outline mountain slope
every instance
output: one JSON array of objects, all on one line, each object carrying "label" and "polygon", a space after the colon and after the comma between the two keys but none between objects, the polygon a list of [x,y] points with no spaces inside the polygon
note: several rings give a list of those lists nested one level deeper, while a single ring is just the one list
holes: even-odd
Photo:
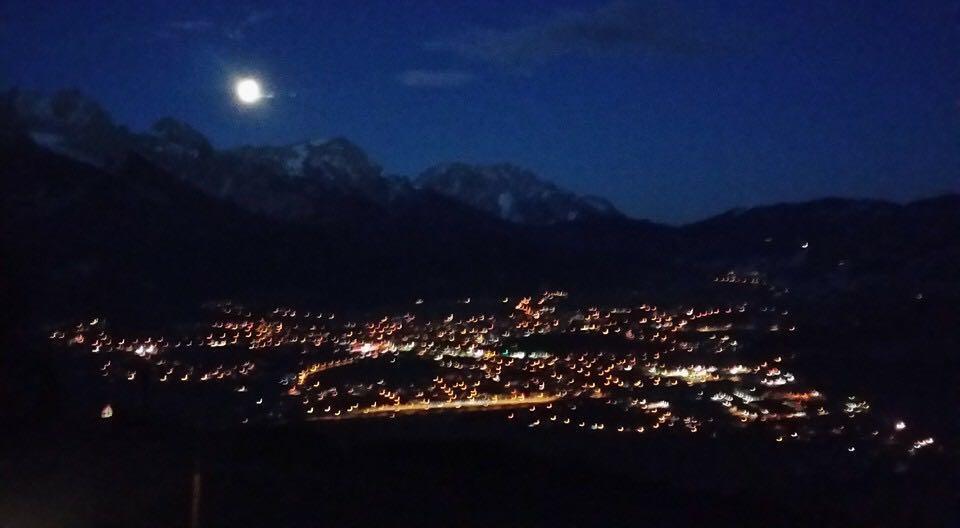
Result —
[{"label": "mountain slope", "polygon": [[604,259],[596,258],[597,245],[582,246],[562,232],[512,225],[423,191],[392,213],[390,222],[376,216],[360,222],[332,225],[283,221],[247,211],[231,202],[214,198],[134,153],[112,171],[51,152],[23,136],[5,135],[0,143],[0,220],[4,226],[2,245],[10,283],[18,288],[8,296],[39,319],[104,312],[146,317],[181,311],[207,300],[225,297],[267,302],[296,302],[335,306],[368,305],[427,296],[497,295],[543,288],[636,282],[649,267],[642,251],[626,247]]},{"label": "mountain slope", "polygon": [[556,186],[540,179],[532,172],[508,164],[486,165],[481,166],[453,163],[429,168],[420,174],[415,182],[418,187],[428,189],[508,221],[525,224],[541,225],[561,223],[580,219],[622,215],[607,201],[596,197],[581,197],[560,189]]}]

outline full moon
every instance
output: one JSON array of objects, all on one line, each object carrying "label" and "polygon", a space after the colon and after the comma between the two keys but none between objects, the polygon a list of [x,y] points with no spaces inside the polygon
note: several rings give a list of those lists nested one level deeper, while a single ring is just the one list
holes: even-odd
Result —
[{"label": "full moon", "polygon": [[240,102],[247,105],[251,105],[260,101],[263,97],[263,93],[260,84],[256,79],[250,78],[245,78],[238,81],[235,86],[235,92],[236,96]]}]

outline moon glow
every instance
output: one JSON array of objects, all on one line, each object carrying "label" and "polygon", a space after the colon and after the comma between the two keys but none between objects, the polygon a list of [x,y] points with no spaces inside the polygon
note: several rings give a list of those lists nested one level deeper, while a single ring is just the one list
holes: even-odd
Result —
[{"label": "moon glow", "polygon": [[235,87],[235,94],[237,98],[242,104],[251,105],[258,103],[264,96],[260,83],[255,78],[243,78],[236,82]]}]

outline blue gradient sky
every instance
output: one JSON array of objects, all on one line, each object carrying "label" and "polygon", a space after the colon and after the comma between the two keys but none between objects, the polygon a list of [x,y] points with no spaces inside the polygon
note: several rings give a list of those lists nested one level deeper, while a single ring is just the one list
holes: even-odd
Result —
[{"label": "blue gradient sky", "polygon": [[[121,123],[140,130],[166,114],[190,122],[219,146],[345,136],[365,149],[391,173],[411,174],[443,161],[514,162],[574,191],[604,196],[631,215],[669,222],[691,221],[734,207],[835,195],[903,200],[960,189],[960,4],[956,1],[804,2],[700,2],[651,0],[641,2],[399,1],[255,3],[178,1],[94,2],[5,2],[0,8],[0,83],[45,91],[74,86],[96,98]],[[245,73],[260,76],[275,96],[256,109],[238,110],[231,99],[230,80]]]}]

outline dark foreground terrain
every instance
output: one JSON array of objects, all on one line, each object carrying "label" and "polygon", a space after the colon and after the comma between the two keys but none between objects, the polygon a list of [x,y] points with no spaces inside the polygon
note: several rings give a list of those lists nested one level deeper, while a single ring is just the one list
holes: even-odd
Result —
[{"label": "dark foreground terrain", "polygon": [[957,526],[954,458],[916,458],[906,470],[876,460],[869,464],[836,453],[798,446],[790,455],[747,437],[715,441],[668,436],[624,440],[583,435],[564,437],[509,429],[488,415],[422,417],[267,429],[249,429],[204,433],[118,423],[91,428],[56,428],[6,438],[0,465],[4,478],[0,486],[0,513],[6,526],[188,526],[196,474],[199,526],[593,526]]}]

